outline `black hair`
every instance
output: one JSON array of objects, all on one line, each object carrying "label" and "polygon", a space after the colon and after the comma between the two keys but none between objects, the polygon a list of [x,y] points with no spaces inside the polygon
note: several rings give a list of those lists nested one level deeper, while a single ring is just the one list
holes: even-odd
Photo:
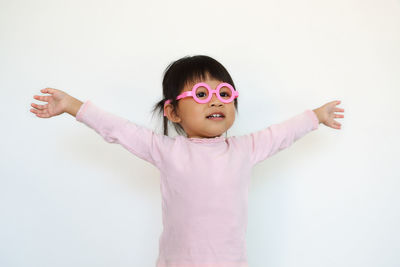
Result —
[{"label": "black hair", "polygon": [[[164,114],[164,103],[169,99],[173,100],[169,103],[173,106],[174,112],[177,110],[178,104],[177,97],[182,91],[187,84],[193,83],[199,80],[205,80],[208,74],[212,78],[231,84],[236,91],[234,83],[230,75],[224,66],[216,60],[206,55],[196,55],[194,56],[186,56],[170,63],[163,73],[163,79],[162,83],[163,91],[163,99],[154,105],[152,112],[154,113],[158,111],[159,115],[163,116],[163,133],[168,136],[168,118],[162,114]],[[177,133],[184,135],[186,134],[182,126],[178,123],[171,122],[173,125]],[[235,110],[238,111],[238,103],[236,97],[234,101]]]}]

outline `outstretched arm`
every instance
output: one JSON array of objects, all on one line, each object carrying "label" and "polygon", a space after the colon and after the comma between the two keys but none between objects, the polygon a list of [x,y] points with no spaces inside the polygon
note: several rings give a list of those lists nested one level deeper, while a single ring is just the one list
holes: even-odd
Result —
[{"label": "outstretched arm", "polygon": [[46,93],[51,94],[44,96],[34,95],[33,98],[40,101],[47,102],[47,104],[41,105],[36,104],[31,102],[33,109],[29,110],[38,117],[43,118],[48,118],[56,116],[61,114],[65,112],[75,117],[78,111],[83,103],[79,100],[71,96],[64,92],[64,91],[52,88],[46,88],[41,90],[42,93]]},{"label": "outstretched arm", "polygon": [[329,127],[340,130],[341,124],[335,121],[334,118],[343,118],[344,116],[340,114],[336,114],[333,112],[344,112],[344,109],[336,108],[340,101],[333,101],[313,110],[307,110],[280,123],[277,123],[261,130],[241,137],[237,140],[244,142],[245,147],[250,147],[250,157],[252,164],[255,164],[262,161],[280,151],[292,145],[296,141],[311,131],[318,129],[320,123],[322,123]]},{"label": "outstretched arm", "polygon": [[165,143],[171,140],[161,135],[157,134],[151,130],[130,121],[100,108],[90,101],[82,102],[60,90],[52,88],[46,88],[41,90],[42,93],[49,93],[49,96],[39,96],[35,95],[34,98],[48,103],[43,105],[31,104],[35,109],[29,110],[41,118],[48,118],[59,115],[65,112],[75,117],[77,121],[82,122],[94,130],[99,134],[109,143],[116,143],[121,145],[133,154],[145,160],[158,167],[158,163],[161,157],[160,154]]},{"label": "outstretched arm", "polygon": [[344,109],[339,108],[335,107],[341,103],[341,101],[340,100],[336,100],[328,103],[318,108],[313,110],[317,116],[319,120],[319,123],[322,123],[327,126],[336,129],[341,129],[341,124],[333,119],[337,118],[344,118],[344,115],[340,114],[335,114],[335,112],[344,112]]}]

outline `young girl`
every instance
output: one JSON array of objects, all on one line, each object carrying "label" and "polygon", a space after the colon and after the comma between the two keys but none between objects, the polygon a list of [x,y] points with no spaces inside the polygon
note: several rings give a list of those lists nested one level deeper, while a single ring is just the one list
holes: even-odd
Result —
[{"label": "young girl", "polygon": [[[307,110],[281,123],[272,125],[259,131],[247,135],[227,137],[222,136],[234,123],[239,94],[228,71],[217,61],[211,57],[199,55],[181,58],[168,66],[164,74],[163,83],[163,99],[155,105],[154,110],[164,115],[164,134],[158,134],[142,126],[101,109],[89,100],[84,103],[60,90],[49,88],[40,91],[51,95],[33,97],[38,100],[48,102],[45,106],[32,103],[32,112],[41,118],[49,118],[67,112],[102,136],[108,143],[118,143],[138,157],[151,163],[161,171],[160,185],[162,196],[162,218],[164,228],[159,240],[159,254],[156,267],[247,267],[246,241],[248,187],[253,166],[287,147],[309,132],[317,129],[320,123],[335,129],[340,129],[342,125],[333,119],[345,117],[334,112],[344,112],[344,109],[336,107],[341,101],[333,101],[313,110]],[[179,135],[173,138],[168,136],[168,122],[172,123]]]}]

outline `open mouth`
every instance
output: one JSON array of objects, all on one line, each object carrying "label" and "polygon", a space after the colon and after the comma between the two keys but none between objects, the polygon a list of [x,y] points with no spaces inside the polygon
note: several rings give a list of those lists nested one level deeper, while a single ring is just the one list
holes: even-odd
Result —
[{"label": "open mouth", "polygon": [[220,114],[213,114],[211,115],[206,117],[207,119],[214,120],[222,120],[226,117],[224,115]]}]

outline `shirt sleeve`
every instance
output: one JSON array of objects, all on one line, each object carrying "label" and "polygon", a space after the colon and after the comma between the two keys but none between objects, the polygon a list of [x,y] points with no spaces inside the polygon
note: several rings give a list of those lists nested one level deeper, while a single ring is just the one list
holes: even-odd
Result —
[{"label": "shirt sleeve", "polygon": [[241,141],[245,143],[244,145],[249,148],[250,158],[252,165],[254,165],[264,160],[289,146],[309,132],[318,129],[319,123],[318,117],[316,115],[312,110],[306,110],[306,111],[278,124],[274,124],[266,128],[256,132],[243,136]]},{"label": "shirt sleeve", "polygon": [[144,160],[149,162],[159,168],[159,161],[160,163],[162,142],[166,141],[167,136],[158,134],[148,129],[123,118],[106,111],[97,106],[89,100],[82,104],[76,115],[76,120],[83,123],[94,130],[103,137],[104,140],[109,143],[116,143],[121,145],[133,154]]}]

